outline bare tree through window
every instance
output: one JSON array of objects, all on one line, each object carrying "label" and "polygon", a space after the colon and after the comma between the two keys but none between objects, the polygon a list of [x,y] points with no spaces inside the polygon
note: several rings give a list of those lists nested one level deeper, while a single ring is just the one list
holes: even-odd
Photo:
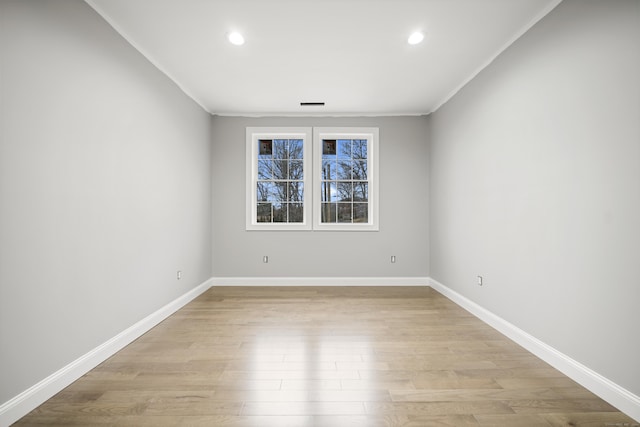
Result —
[{"label": "bare tree through window", "polygon": [[258,175],[256,196],[257,200],[256,208],[257,222],[264,223],[278,222],[283,223],[302,223],[304,219],[304,160],[303,155],[304,141],[300,139],[258,139]]},{"label": "bare tree through window", "polygon": [[364,139],[343,139],[331,140],[325,139],[322,144],[321,210],[321,223],[368,223],[368,141]]}]

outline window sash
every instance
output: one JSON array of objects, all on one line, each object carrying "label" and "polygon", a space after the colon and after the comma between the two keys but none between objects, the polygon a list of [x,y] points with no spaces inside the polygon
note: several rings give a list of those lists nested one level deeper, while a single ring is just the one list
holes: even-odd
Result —
[{"label": "window sash", "polygon": [[[314,129],[314,165],[313,200],[314,230],[337,231],[379,231],[378,218],[378,128],[334,128],[322,127]],[[366,141],[359,151],[356,141]],[[366,159],[362,158],[362,149],[366,146]],[[352,172],[357,168],[358,174]],[[344,141],[351,141],[348,145]]]},{"label": "window sash", "polygon": [[[246,230],[310,230],[312,226],[312,175],[312,135],[311,128],[306,127],[302,128],[267,128],[247,127],[246,134],[247,177],[246,224]],[[296,141],[302,140],[302,148]]]}]

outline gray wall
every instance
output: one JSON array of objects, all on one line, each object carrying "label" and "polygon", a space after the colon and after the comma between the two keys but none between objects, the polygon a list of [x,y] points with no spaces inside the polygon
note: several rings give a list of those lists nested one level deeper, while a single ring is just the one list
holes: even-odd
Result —
[{"label": "gray wall", "polygon": [[[212,152],[214,217],[213,226],[213,268],[215,277],[428,277],[428,158],[427,119],[423,117],[351,118],[249,118],[213,117],[213,143]],[[360,126],[379,127],[380,191],[380,232],[276,231],[245,231],[245,130],[246,126]],[[269,255],[269,264],[262,263],[262,255]],[[390,263],[390,255],[396,255],[398,261],[394,264]]]},{"label": "gray wall", "polygon": [[[114,31],[84,2],[77,0],[35,1],[0,1],[0,133],[0,403],[5,402],[211,277],[210,116],[194,103]],[[176,269],[184,270],[184,279],[176,281]]]},{"label": "gray wall", "polygon": [[[430,231],[431,277],[632,392],[640,396],[640,341],[637,329],[640,294],[640,140],[640,1],[591,1],[565,0],[430,118],[431,131],[430,196]],[[476,286],[476,274],[485,276],[485,286]]]}]

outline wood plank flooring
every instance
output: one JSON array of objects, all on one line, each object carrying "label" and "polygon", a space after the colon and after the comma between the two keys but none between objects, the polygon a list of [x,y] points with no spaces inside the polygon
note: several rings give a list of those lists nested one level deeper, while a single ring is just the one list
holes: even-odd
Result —
[{"label": "wood plank flooring", "polygon": [[501,426],[638,426],[637,422],[617,410],[428,287],[303,287],[234,288],[214,287],[20,420],[16,425],[213,426]]}]

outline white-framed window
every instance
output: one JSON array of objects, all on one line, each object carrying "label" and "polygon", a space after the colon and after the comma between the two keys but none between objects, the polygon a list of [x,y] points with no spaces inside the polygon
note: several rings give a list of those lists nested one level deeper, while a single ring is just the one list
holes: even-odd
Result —
[{"label": "white-framed window", "polygon": [[314,128],[314,196],[313,200],[314,230],[378,231],[379,227],[378,220],[378,128],[322,128]]},{"label": "white-framed window", "polygon": [[312,226],[312,212],[311,208],[312,188],[311,166],[312,150],[311,128],[264,128],[248,127],[246,131],[247,155],[247,197],[246,230],[309,230]]},{"label": "white-framed window", "polygon": [[246,131],[247,175],[246,230],[289,230],[378,231],[378,128],[286,128],[272,127],[268,128],[248,127]]}]

